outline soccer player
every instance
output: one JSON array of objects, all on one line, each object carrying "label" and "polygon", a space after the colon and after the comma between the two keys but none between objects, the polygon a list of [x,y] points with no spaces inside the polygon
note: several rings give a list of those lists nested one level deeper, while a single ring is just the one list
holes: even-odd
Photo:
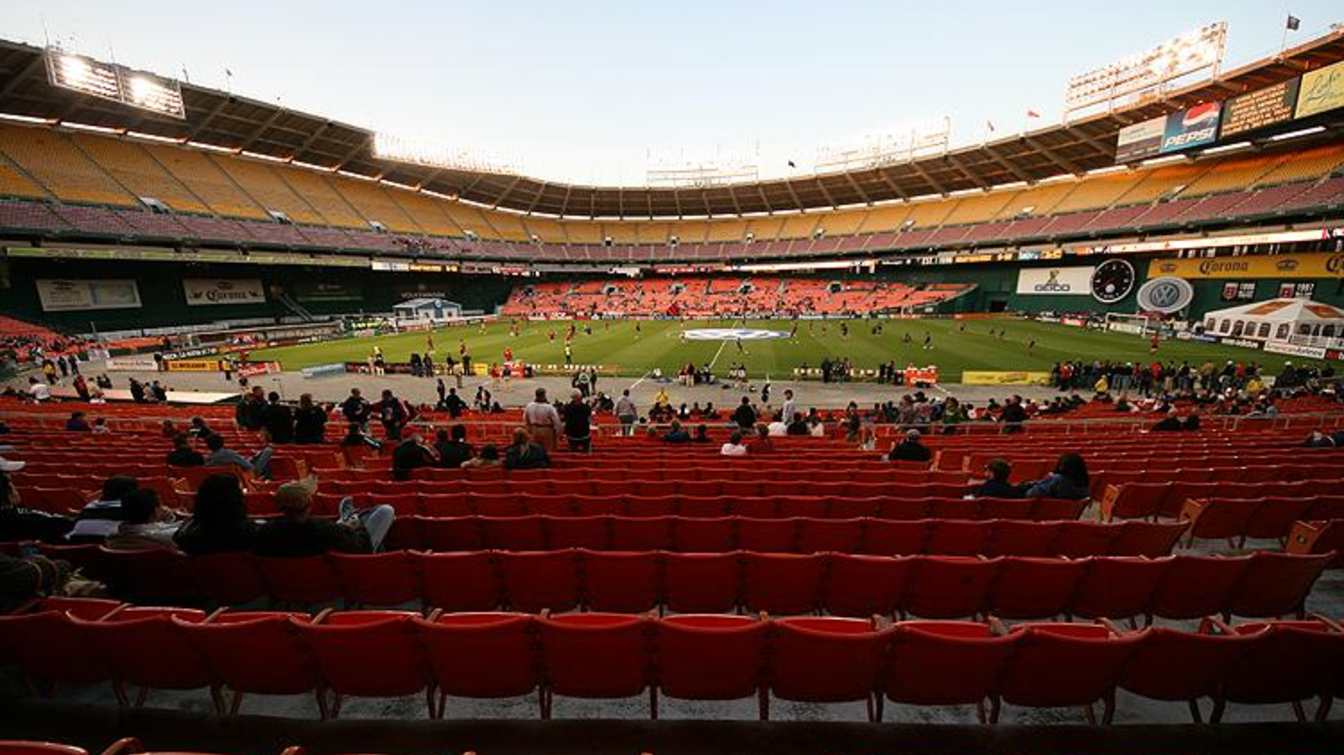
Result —
[{"label": "soccer player", "polygon": [[567,341],[564,348],[564,359],[566,365],[572,365],[573,360],[572,351],[572,347]]},{"label": "soccer player", "polygon": [[1028,341],[1027,347],[1027,351],[1029,354],[1033,352],[1037,341],[1033,338]]},{"label": "soccer player", "polygon": [[933,349],[931,332],[930,334],[927,330],[923,342],[923,350],[931,350]]},{"label": "soccer player", "polygon": [[1151,336],[1150,345],[1150,354],[1155,354],[1159,351],[1160,338],[1159,334],[1155,333]]}]

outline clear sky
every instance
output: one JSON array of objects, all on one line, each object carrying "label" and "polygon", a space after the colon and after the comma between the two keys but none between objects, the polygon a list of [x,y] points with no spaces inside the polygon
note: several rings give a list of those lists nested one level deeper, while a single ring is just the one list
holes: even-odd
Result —
[{"label": "clear sky", "polygon": [[72,50],[169,75],[212,86],[365,127],[505,158],[532,175],[581,183],[642,183],[649,161],[742,156],[759,162],[762,178],[810,170],[820,145],[846,143],[912,122],[951,116],[954,145],[981,141],[991,120],[999,137],[1023,129],[1028,108],[1042,113],[1032,128],[1059,120],[1066,79],[1216,20],[1229,21],[1228,63],[1236,65],[1277,51],[1289,11],[1303,20],[1288,42],[1307,39],[1344,20],[1339,0],[1164,0],[1078,0],[1062,2],[940,0],[932,2],[830,0],[826,2],[702,0],[443,2],[235,0],[220,3],[88,0],[0,0],[0,36],[34,44],[57,40]]}]

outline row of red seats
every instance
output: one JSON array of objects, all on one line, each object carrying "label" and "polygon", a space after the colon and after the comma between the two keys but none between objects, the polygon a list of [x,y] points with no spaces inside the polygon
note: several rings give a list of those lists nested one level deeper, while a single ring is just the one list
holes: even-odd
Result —
[{"label": "row of red seats", "polygon": [[740,550],[773,553],[808,553],[831,552],[888,555],[998,555],[1083,557],[1093,555],[1166,556],[1185,530],[1183,524],[1130,522],[1118,526],[1087,521],[971,520],[949,519],[892,520],[869,518],[827,519],[800,517],[762,519],[747,517],[696,518],[673,516],[649,517],[596,516],[570,517],[532,515],[513,517],[412,517],[396,519],[387,546],[445,551],[479,550],[530,551],[577,547],[601,550],[653,550],[712,553]]},{"label": "row of red seats", "polygon": [[1344,568],[1344,519],[1301,521],[1295,523],[1288,536],[1285,551],[1296,554],[1334,554],[1334,560],[1326,567],[1335,569]]},{"label": "row of red seats", "polygon": [[1211,614],[1263,617],[1301,614],[1305,600],[1332,554],[1306,556],[1264,552],[1238,557],[1097,557],[1074,559],[1024,557],[884,556],[734,552],[715,554],[568,549],[530,552],[482,551],[431,554],[412,551],[270,560],[239,553],[188,558],[168,551],[104,552],[96,570],[117,594],[139,603],[192,604],[203,598],[222,604],[242,605],[264,597],[286,605],[317,605],[343,600],[352,605],[392,606],[415,601],[447,610],[491,610],[502,605],[517,610],[646,610],[661,605],[674,612],[727,612],[739,607],[779,614],[799,614],[822,610],[841,615],[913,615],[928,618],[956,618],[988,613],[1014,618],[1039,618],[1063,615],[1189,619]]},{"label": "row of red seats", "polygon": [[[26,740],[0,740],[0,755],[90,755],[89,751],[80,747],[58,743]],[[101,753],[101,755],[208,755],[207,753],[193,752],[189,753],[147,750],[138,738],[128,737],[115,742]],[[300,746],[292,746],[283,750],[280,755],[305,755],[306,751]]]},{"label": "row of red seats", "polygon": [[[622,494],[601,496],[504,494],[438,495],[365,494],[352,496],[359,505],[389,504],[402,516],[522,516],[526,515],[577,516],[611,515],[637,517],[664,516],[706,517],[743,516],[758,518],[784,517],[918,519],[926,518],[1059,520],[1078,519],[1088,502],[1059,499],[1008,499],[949,497],[853,497],[800,495],[741,498],[725,496],[703,497],[668,495],[653,497],[636,494]],[[319,493],[314,496],[313,512],[326,515],[335,514],[343,494]],[[248,493],[249,511],[260,514],[275,513],[272,493]]]},{"label": "row of red seats", "polygon": [[1225,539],[1239,549],[1243,547],[1247,538],[1273,538],[1285,543],[1295,523],[1304,520],[1330,521],[1344,519],[1344,495],[1323,495],[1310,497],[1278,496],[1259,498],[1225,497],[1189,498],[1185,501],[1178,518],[1190,524],[1189,541],[1192,546],[1195,538],[1212,539]]},{"label": "row of red seats", "polygon": [[1108,485],[1099,499],[1099,516],[1104,522],[1119,519],[1156,518],[1160,516],[1174,518],[1179,517],[1187,501],[1235,497],[1245,499],[1284,498],[1308,499],[1320,497],[1324,501],[1321,518],[1337,518],[1333,515],[1337,510],[1332,503],[1344,489],[1344,479],[1305,478],[1286,470],[1273,480],[1235,483],[1188,480],[1153,482],[1130,482]]},{"label": "row of red seats", "polygon": [[888,626],[866,619],[687,615],[661,618],[646,614],[592,613],[535,616],[505,613],[432,613],[428,618],[402,611],[325,612],[321,614],[204,612],[190,609],[134,608],[99,601],[47,600],[18,615],[0,617],[0,633],[15,662],[32,678],[86,685],[110,680],[121,704],[129,703],[128,686],[141,687],[140,702],[150,689],[210,689],[217,713],[238,714],[245,694],[314,695],[322,718],[338,718],[345,698],[424,696],[429,717],[443,716],[448,697],[492,699],[537,694],[541,718],[551,718],[554,696],[605,699],[649,695],[650,717],[657,718],[659,696],[692,700],[758,699],[760,718],[768,718],[771,699],[824,703],[865,701],[870,721],[882,720],[884,701],[921,706],[976,705],[984,721],[997,722],[1003,704],[1029,707],[1083,706],[1093,722],[1092,705],[1103,703],[1102,723],[1113,720],[1117,688],[1153,700],[1186,702],[1199,721],[1199,699],[1212,698],[1211,721],[1220,720],[1227,703],[1291,704],[1301,720],[1303,700],[1319,699],[1317,718],[1324,720],[1334,697],[1344,695],[1344,630],[1327,619],[1246,624],[1236,627],[1207,619],[1197,633],[1154,627],[1128,633],[1112,624],[1025,624],[1008,628],[997,622],[901,622]]}]

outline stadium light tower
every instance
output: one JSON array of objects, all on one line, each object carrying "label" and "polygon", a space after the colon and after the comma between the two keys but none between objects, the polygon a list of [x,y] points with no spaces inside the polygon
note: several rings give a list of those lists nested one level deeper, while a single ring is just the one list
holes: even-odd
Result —
[{"label": "stadium light tower", "polygon": [[113,63],[106,63],[90,57],[67,52],[56,46],[46,48],[45,57],[48,81],[54,86],[179,119],[185,119],[185,109],[179,81]]},{"label": "stadium light tower", "polygon": [[1172,39],[1151,50],[1070,78],[1066,89],[1064,119],[1066,123],[1072,112],[1103,103],[1110,109],[1127,98],[1151,91],[1158,94],[1173,81],[1205,69],[1211,69],[1211,76],[1216,76],[1225,52],[1227,28],[1226,21],[1218,21]]}]

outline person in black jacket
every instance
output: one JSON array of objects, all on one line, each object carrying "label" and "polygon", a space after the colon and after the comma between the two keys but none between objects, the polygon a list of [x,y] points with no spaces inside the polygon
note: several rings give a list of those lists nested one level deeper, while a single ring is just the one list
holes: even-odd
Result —
[{"label": "person in black jacket", "polygon": [[260,386],[256,386],[242,399],[235,412],[235,418],[238,425],[244,429],[253,430],[260,430],[264,425],[267,406],[263,390]]},{"label": "person in black jacket", "polygon": [[920,431],[912,429],[906,432],[905,438],[901,443],[893,445],[887,456],[887,461],[909,461],[926,462],[932,459],[932,451],[920,442]]},{"label": "person in black jacket", "polygon": [[192,517],[180,527],[174,536],[174,542],[180,550],[189,555],[205,555],[219,553],[251,551],[255,541],[256,525],[248,518],[245,495],[236,476],[229,474],[215,474],[204,479],[196,493]]},{"label": "person in black jacket", "polygon": [[533,442],[526,429],[520,427],[514,431],[512,444],[507,448],[504,465],[508,469],[528,469],[545,468],[550,466],[550,460],[544,447],[539,444]]},{"label": "person in black jacket", "polygon": [[66,534],[75,526],[71,518],[36,510],[22,508],[20,495],[8,476],[8,471],[19,471],[25,463],[0,459],[0,540],[12,541],[35,540],[51,543],[64,543]]},{"label": "person in black jacket", "polygon": [[280,395],[276,392],[271,392],[268,396],[268,404],[265,411],[263,427],[268,431],[272,443],[279,444],[285,444],[293,442],[295,433],[293,408],[280,402]]},{"label": "person in black jacket", "polygon": [[166,461],[169,466],[178,467],[190,467],[203,466],[205,462],[203,455],[191,447],[189,437],[185,434],[178,434],[173,437],[174,448],[168,455]]},{"label": "person in black jacket", "polygon": [[989,476],[983,483],[972,488],[970,492],[971,496],[979,498],[984,497],[1018,499],[1023,497],[1023,490],[1009,482],[1012,469],[1010,463],[1001,458],[996,458],[988,462],[985,469]]},{"label": "person in black jacket", "polygon": [[436,436],[435,449],[439,457],[438,467],[454,469],[460,468],[462,464],[474,456],[474,449],[466,440],[466,428],[462,425],[452,425],[451,431],[439,430]]},{"label": "person in black jacket", "polygon": [[363,398],[358,388],[352,388],[348,397],[341,405],[342,413],[348,423],[355,423],[361,426],[367,423],[371,412],[371,404]]},{"label": "person in black jacket", "polygon": [[280,558],[318,556],[330,551],[349,553],[370,553],[379,550],[395,519],[393,507],[384,504],[356,515],[349,498],[342,501],[339,521],[314,520],[309,514],[312,496],[316,488],[315,477],[281,485],[274,494],[275,505],[282,513],[281,518],[270,520],[257,531],[253,552],[261,557]]},{"label": "person in black jacket", "polygon": [[1023,431],[1022,425],[1028,418],[1020,396],[1014,396],[1006,401],[1000,416],[1000,421],[1004,426],[1004,433],[1014,433]]},{"label": "person in black jacket", "polygon": [[437,466],[439,460],[433,450],[424,444],[421,436],[417,433],[413,433],[393,450],[393,479],[400,481],[410,480],[412,470],[420,468]]},{"label": "person in black jacket", "polygon": [[754,428],[757,418],[756,412],[752,407],[750,403],[750,397],[744,396],[738,408],[734,411],[732,419],[740,428],[748,430]]},{"label": "person in black jacket", "polygon": [[327,421],[327,413],[323,407],[314,403],[311,394],[305,393],[300,396],[298,409],[295,413],[294,438],[295,442],[302,444],[322,444],[325,439],[325,425]]}]

